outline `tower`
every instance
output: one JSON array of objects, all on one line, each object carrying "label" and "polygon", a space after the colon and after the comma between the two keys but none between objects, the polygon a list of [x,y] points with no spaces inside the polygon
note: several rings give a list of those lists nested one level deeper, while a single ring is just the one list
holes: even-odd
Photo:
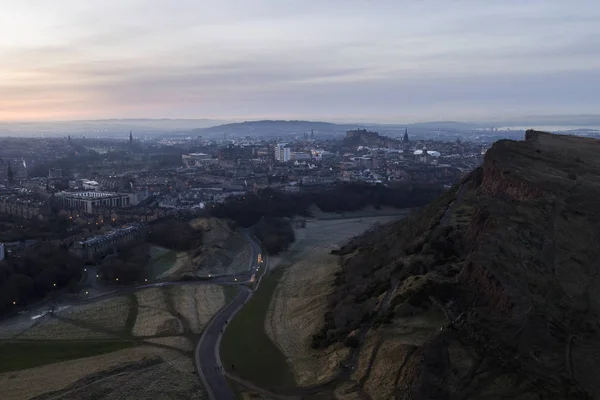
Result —
[{"label": "tower", "polygon": [[408,134],[407,127],[405,127],[405,131],[404,135],[403,140],[404,143],[408,143],[409,142],[409,138]]},{"label": "tower", "polygon": [[315,130],[311,129],[311,139],[314,139],[314,131]]},{"label": "tower", "polygon": [[131,132],[130,130],[129,141],[130,146],[133,142],[132,130]]}]

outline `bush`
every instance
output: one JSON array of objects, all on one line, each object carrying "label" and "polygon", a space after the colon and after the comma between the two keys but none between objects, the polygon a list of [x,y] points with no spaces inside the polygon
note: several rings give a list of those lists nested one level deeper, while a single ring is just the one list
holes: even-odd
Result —
[{"label": "bush", "polygon": [[261,242],[265,248],[268,254],[276,254],[287,249],[291,243],[295,241],[295,236],[290,219],[267,217],[260,220],[253,229],[256,236]]},{"label": "bush", "polygon": [[307,195],[302,195],[288,194],[268,188],[255,193],[249,193],[243,196],[233,198],[222,204],[216,206],[211,212],[214,217],[232,219],[237,225],[248,228],[258,223],[264,217],[273,217],[277,218],[290,217],[297,215],[307,215],[311,200]]},{"label": "bush", "polygon": [[142,282],[147,276],[147,266],[149,258],[149,247],[146,243],[138,246],[120,249],[115,256],[106,258],[100,266],[100,270],[104,278],[107,283],[113,283],[118,278],[118,283],[127,285]]},{"label": "bush", "polygon": [[384,205],[399,208],[407,208],[423,206],[432,200],[443,192],[443,187],[436,185],[410,185],[402,184],[391,187],[380,185],[372,185],[360,183],[344,183],[332,188],[310,193],[290,194],[268,188],[252,193],[230,199],[226,202],[215,207],[210,211],[214,217],[232,219],[238,226],[249,227],[259,222],[262,217],[292,217],[296,215],[308,215],[308,209],[311,204],[315,204],[325,212],[347,212],[359,210],[371,204],[378,210]]},{"label": "bush", "polygon": [[200,246],[202,243],[203,231],[199,229],[194,229],[188,222],[173,220],[163,221],[152,226],[148,234],[148,241],[153,244],[177,251],[188,251]]},{"label": "bush", "polygon": [[325,212],[349,212],[359,210],[369,205],[373,205],[377,210],[384,206],[390,206],[398,208],[407,208],[423,206],[431,201],[443,192],[443,188],[437,185],[411,185],[403,184],[390,187],[382,185],[372,185],[361,183],[349,183],[339,185],[333,188],[312,194],[312,201]]},{"label": "bush", "polygon": [[22,257],[8,258],[0,263],[0,315],[7,313],[14,309],[13,300],[20,306],[26,305],[41,299],[56,290],[74,285],[79,281],[84,264],[83,260],[70,254],[65,248],[52,246],[45,242],[32,245]]}]

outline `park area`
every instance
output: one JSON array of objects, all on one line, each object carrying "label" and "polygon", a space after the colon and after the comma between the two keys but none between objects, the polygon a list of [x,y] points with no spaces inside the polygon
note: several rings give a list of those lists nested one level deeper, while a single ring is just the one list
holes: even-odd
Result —
[{"label": "park area", "polygon": [[307,221],[306,228],[296,229],[296,240],[288,251],[268,258],[269,271],[264,277],[258,290],[244,307],[233,319],[224,333],[220,351],[224,366],[232,372],[266,389],[291,388],[322,383],[332,377],[341,361],[348,352],[344,347],[337,348],[326,354],[312,349],[310,345],[310,338],[322,324],[327,298],[335,272],[339,266],[337,257],[329,253],[350,239],[375,225],[398,220],[403,215]]},{"label": "park area", "polygon": [[339,362],[343,360],[347,354],[347,348],[335,345],[326,352],[311,349],[311,337],[323,323],[327,302],[327,297],[331,290],[335,272],[339,269],[339,258],[330,252],[338,248],[355,236],[376,225],[398,220],[400,216],[388,216],[308,221],[305,229],[296,230],[296,241],[293,245],[289,255],[276,260],[283,273],[269,306],[267,317],[264,322],[264,329],[269,338],[276,344],[290,365],[298,386],[305,386],[319,384],[331,379],[338,368]]},{"label": "park area", "polygon": [[[225,303],[231,294],[220,286],[207,284],[187,284],[150,288],[84,304],[62,306],[53,313],[40,309],[3,322],[0,326],[0,386],[3,399],[27,399],[50,392],[58,394],[52,398],[62,399],[77,398],[76,394],[89,384],[91,395],[105,391],[110,381],[116,384],[110,398],[139,398],[139,392],[152,398],[172,390],[186,398],[205,398],[205,392],[194,373],[193,350],[198,338],[208,321]],[[168,385],[170,379],[173,383],[166,389],[157,386],[158,381]],[[130,380],[125,386],[117,384],[126,377]]]}]

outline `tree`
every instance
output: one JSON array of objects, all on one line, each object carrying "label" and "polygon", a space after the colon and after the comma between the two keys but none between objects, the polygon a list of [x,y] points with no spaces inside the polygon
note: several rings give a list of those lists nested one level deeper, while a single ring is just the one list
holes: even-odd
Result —
[{"label": "tree", "polygon": [[166,220],[153,225],[147,237],[148,242],[173,250],[180,251],[185,251],[192,250],[200,246],[202,243],[203,230],[199,229],[195,229],[186,222],[174,220]]},{"label": "tree", "polygon": [[285,218],[269,217],[264,217],[254,226],[254,233],[264,246],[268,254],[276,254],[287,249],[289,245],[295,241],[295,235],[290,220]]}]

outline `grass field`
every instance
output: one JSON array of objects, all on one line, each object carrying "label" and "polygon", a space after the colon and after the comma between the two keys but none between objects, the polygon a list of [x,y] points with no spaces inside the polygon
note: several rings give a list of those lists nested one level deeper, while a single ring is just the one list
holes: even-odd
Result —
[{"label": "grass field", "polygon": [[148,265],[148,272],[151,279],[155,279],[162,274],[169,270],[175,263],[177,259],[177,253],[174,251],[166,249],[156,246],[152,246],[150,251],[151,259]]},{"label": "grass field", "polygon": [[108,353],[130,347],[134,345],[132,342],[122,341],[41,341],[4,343],[0,349],[0,373],[14,371],[69,360],[93,356]]},{"label": "grass field", "polygon": [[[179,351],[143,344],[93,356],[81,353],[85,358],[73,359],[22,370],[0,373],[0,399],[5,400],[20,400],[36,398],[45,394],[45,399],[51,398],[55,400],[90,399],[128,400],[137,399],[206,399],[197,376],[192,373],[195,369],[192,357],[184,355]],[[179,348],[184,346],[183,337],[155,339],[161,343]],[[158,358],[163,362],[149,369],[143,365]],[[48,395],[52,392],[60,392],[60,395]],[[80,389],[75,389],[72,385],[76,385]]]},{"label": "grass field", "polygon": [[[225,304],[225,291],[219,285],[183,285],[148,289],[87,304],[69,306],[53,314],[31,320],[31,315],[23,315],[0,325],[0,336],[9,340],[0,341],[0,400],[30,399],[51,392],[64,391],[64,394],[53,396],[56,400],[90,398],[100,398],[102,393],[110,391],[109,399],[126,400],[137,398],[165,398],[205,399],[206,395],[196,375],[192,354],[197,338],[210,318]],[[141,368],[148,359],[160,359],[160,365]],[[131,363],[131,369],[124,374],[109,372]],[[166,334],[175,336],[160,337]]]},{"label": "grass field", "polygon": [[250,380],[257,385],[267,388],[282,387],[295,387],[294,377],[283,355],[278,348],[267,335],[264,328],[265,319],[272,295],[283,272],[282,268],[265,275],[259,289],[237,315],[232,320],[224,333],[221,345],[221,357],[225,367],[229,369],[234,365],[233,371],[242,377]]},{"label": "grass field", "polygon": [[235,286],[222,286],[225,298],[225,304],[227,304],[234,299],[239,292],[239,288]]},{"label": "grass field", "polygon": [[327,296],[331,293],[336,271],[340,270],[339,257],[330,254],[331,250],[344,244],[354,236],[364,232],[376,223],[383,224],[400,218],[400,216],[383,216],[378,217],[308,221],[305,228],[296,229],[296,239],[289,251],[269,259],[269,266],[280,264],[283,274],[272,297],[264,326],[267,334],[285,356],[299,386],[309,386],[325,382],[334,377],[339,370],[339,362],[344,360],[348,353],[348,349],[341,345],[332,346],[326,351],[311,349],[311,337],[324,324],[324,315],[327,310]]},{"label": "grass field", "polygon": [[39,323],[24,332],[19,338],[24,339],[50,340],[109,339],[117,339],[121,337],[126,326],[132,303],[131,296],[124,295],[98,301],[93,303],[70,306],[52,316],[47,316],[39,319]]}]

